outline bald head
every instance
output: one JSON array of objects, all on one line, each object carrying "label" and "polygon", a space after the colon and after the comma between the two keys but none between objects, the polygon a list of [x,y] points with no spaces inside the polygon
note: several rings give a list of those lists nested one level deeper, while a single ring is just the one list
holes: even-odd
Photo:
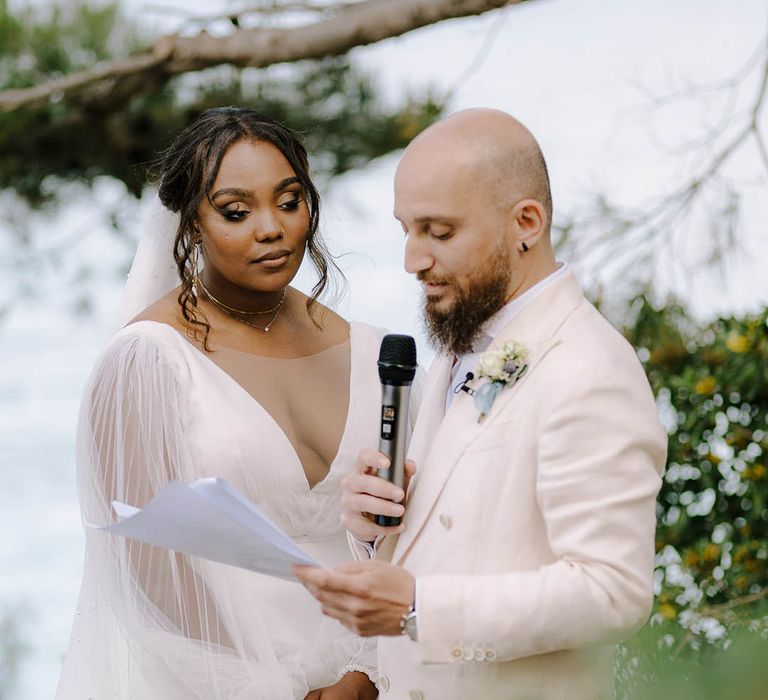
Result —
[{"label": "bald head", "polygon": [[437,346],[461,355],[469,350],[485,322],[498,310],[557,269],[550,237],[551,203],[546,167],[536,140],[521,123],[501,111],[482,109],[462,110],[427,129],[406,148],[395,175],[395,215],[406,233],[405,268],[423,282],[424,310],[429,335]]},{"label": "bald head", "polygon": [[459,111],[429,127],[413,140],[405,151],[398,170],[405,168],[415,162],[435,161],[436,169],[457,168],[473,171],[472,178],[482,184],[502,206],[511,205],[520,200],[529,198],[540,202],[547,215],[547,235],[550,228],[552,216],[552,204],[548,174],[544,158],[536,139],[523,124],[508,114],[499,110],[477,108]]}]

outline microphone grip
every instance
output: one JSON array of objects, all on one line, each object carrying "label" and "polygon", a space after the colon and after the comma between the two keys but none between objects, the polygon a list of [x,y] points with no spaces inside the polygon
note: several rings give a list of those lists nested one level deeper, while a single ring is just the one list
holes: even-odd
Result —
[{"label": "microphone grip", "polygon": [[[405,486],[405,463],[408,435],[408,406],[411,383],[397,385],[382,383],[382,408],[379,450],[390,459],[390,467],[379,471],[379,476],[389,481],[404,490]],[[399,525],[402,518],[398,516],[376,515],[375,520],[377,525],[388,527]]]}]

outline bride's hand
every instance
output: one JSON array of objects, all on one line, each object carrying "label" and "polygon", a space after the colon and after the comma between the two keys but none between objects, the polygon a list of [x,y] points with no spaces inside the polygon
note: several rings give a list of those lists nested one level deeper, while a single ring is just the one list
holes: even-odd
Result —
[{"label": "bride's hand", "polygon": [[336,683],[330,686],[310,691],[304,700],[375,700],[378,696],[378,691],[375,686],[366,675],[360,672],[355,671],[347,673]]}]

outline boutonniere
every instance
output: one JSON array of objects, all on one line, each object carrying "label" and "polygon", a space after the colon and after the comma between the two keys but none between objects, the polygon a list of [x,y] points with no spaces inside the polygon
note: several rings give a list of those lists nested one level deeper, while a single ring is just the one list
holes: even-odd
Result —
[{"label": "boutonniere", "polygon": [[474,403],[479,412],[478,423],[483,421],[490,410],[497,396],[504,387],[513,385],[523,374],[527,368],[528,351],[524,345],[515,341],[506,341],[501,349],[485,351],[480,357],[476,373],[477,378],[488,380],[473,391]]}]

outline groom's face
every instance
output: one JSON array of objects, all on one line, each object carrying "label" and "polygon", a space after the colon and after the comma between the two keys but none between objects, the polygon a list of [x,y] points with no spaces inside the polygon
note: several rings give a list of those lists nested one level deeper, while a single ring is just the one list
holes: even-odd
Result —
[{"label": "groom's face", "polygon": [[492,173],[478,171],[476,164],[450,162],[439,153],[427,158],[418,152],[415,157],[404,156],[395,178],[395,214],[406,234],[405,267],[423,283],[424,311],[429,333],[440,348],[461,354],[467,352],[482,324],[502,306],[514,288],[516,256],[508,213],[498,201]]}]

